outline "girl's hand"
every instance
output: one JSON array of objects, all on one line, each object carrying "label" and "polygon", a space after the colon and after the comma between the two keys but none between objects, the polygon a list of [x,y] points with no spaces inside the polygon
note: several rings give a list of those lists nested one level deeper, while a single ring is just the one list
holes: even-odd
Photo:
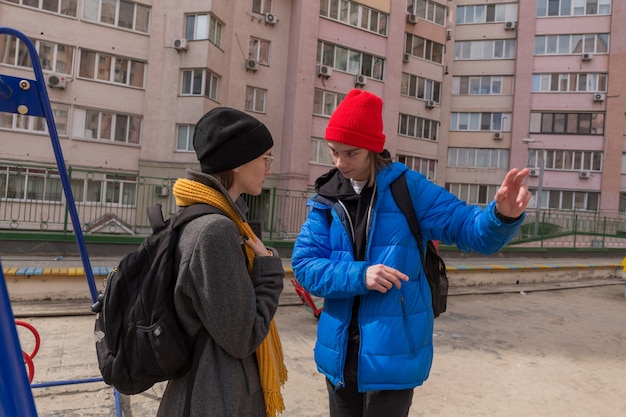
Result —
[{"label": "girl's hand", "polygon": [[250,236],[244,236],[244,243],[251,248],[257,257],[266,256],[273,256],[273,254],[267,249],[262,241],[252,232]]}]

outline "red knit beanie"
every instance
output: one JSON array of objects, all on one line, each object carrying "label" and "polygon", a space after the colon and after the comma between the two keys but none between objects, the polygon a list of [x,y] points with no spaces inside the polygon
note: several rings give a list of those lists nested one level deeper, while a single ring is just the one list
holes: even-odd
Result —
[{"label": "red knit beanie", "polygon": [[385,142],[385,136],[383,132],[382,107],[382,100],[377,96],[369,92],[358,89],[352,89],[338,106],[332,115],[327,126],[325,134],[325,140],[338,142],[370,150],[379,153],[383,151]]}]

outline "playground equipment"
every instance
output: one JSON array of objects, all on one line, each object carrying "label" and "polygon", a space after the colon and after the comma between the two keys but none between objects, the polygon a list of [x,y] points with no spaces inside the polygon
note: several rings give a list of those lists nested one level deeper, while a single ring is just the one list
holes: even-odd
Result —
[{"label": "playground equipment", "polygon": [[296,292],[306,309],[312,313],[316,319],[319,319],[323,309],[323,300],[314,300],[312,296],[306,291],[296,279],[292,278],[291,282],[294,287]]},{"label": "playground equipment", "polygon": [[[39,57],[35,47],[28,37],[19,31],[8,27],[0,27],[0,34],[16,37],[27,47],[34,75],[34,79],[0,74],[0,111],[28,116],[44,117],[50,137],[64,194],[74,233],[87,279],[92,302],[96,303],[98,294],[70,184],[50,103]],[[0,415],[28,417],[37,416],[31,389],[33,388],[103,381],[101,377],[80,380],[60,381],[29,385],[29,380],[34,376],[34,367],[33,358],[39,348],[38,332],[26,323],[26,326],[36,337],[36,348],[29,354],[21,351],[16,325],[25,325],[15,322],[2,268],[0,263],[0,355],[4,358],[0,363]],[[116,410],[116,416],[121,417],[121,403],[119,393],[115,390],[114,394]],[[25,372],[28,367],[28,376]]]}]

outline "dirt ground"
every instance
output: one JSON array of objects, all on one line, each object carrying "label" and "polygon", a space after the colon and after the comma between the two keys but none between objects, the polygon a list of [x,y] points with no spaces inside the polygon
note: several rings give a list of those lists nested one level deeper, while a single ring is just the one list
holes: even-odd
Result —
[{"label": "dirt ground", "polygon": [[[626,301],[623,284],[551,291],[449,297],[448,311],[435,321],[435,359],[429,380],[415,391],[410,417],[434,416],[459,417],[511,416],[520,417],[621,417],[626,415]],[[283,416],[320,417],[328,415],[327,395],[323,378],[316,370],[312,357],[317,321],[302,306],[281,306],[276,316],[290,376],[283,392],[287,408]],[[41,350],[35,359],[36,373],[34,382],[55,381],[99,376],[93,345],[93,316],[25,319],[39,329],[42,339]],[[38,416],[114,416],[115,408],[112,389],[101,382],[33,389]],[[124,416],[154,416],[163,387],[158,386],[142,394],[124,399],[124,407],[131,409]]]}]

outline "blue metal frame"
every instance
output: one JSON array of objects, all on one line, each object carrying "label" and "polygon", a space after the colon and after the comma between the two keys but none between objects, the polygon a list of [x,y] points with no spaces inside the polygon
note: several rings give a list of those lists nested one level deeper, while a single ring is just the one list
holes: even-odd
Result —
[{"label": "blue metal frame", "polygon": [[0,312],[0,337],[2,341],[0,345],[0,387],[0,416],[11,416],[36,417],[37,414],[24,364],[16,327],[1,263],[0,261],[0,305],[6,309]]},{"label": "blue metal frame", "polygon": [[0,111],[32,116],[45,117],[55,157],[67,204],[85,273],[87,277],[92,300],[95,304],[98,294],[85,243],[68,176],[52,111],[38,54],[31,40],[22,33],[14,29],[6,27],[0,27],[0,34],[6,34],[20,39],[28,48],[35,76],[35,80],[4,75],[0,75]]},{"label": "blue metal frame", "polygon": [[[7,27],[0,27],[0,35],[6,34],[20,39],[29,51],[35,79],[31,79],[0,74],[0,112],[5,112],[37,117],[45,117],[69,213],[93,303],[97,302],[98,292],[88,255],[65,164],[38,54],[31,40],[21,32]],[[25,368],[14,318],[2,268],[0,262],[0,359],[0,415],[29,417],[37,415],[31,388],[41,386],[62,385],[102,381],[102,378],[90,378],[83,380],[60,381],[56,382],[30,385]],[[117,417],[122,415],[119,393],[114,389],[116,412]]]}]

